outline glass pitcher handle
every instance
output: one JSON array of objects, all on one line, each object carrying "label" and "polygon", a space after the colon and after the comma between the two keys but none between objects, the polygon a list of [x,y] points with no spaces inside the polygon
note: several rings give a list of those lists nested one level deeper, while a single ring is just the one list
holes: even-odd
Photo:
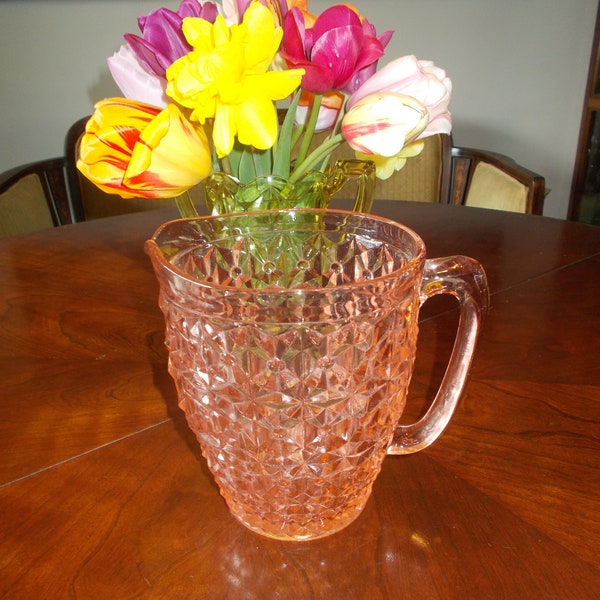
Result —
[{"label": "glass pitcher handle", "polygon": [[395,432],[392,443],[388,448],[388,454],[394,455],[415,453],[430,445],[440,435],[447,425],[456,407],[465,385],[481,326],[489,305],[489,294],[485,272],[480,264],[473,259],[463,255],[426,260],[421,287],[421,305],[430,297],[439,294],[452,294],[458,299],[460,307],[460,316],[456,337],[447,368],[439,389],[427,413],[416,423],[409,425],[399,425]]},{"label": "glass pitcher handle", "polygon": [[366,161],[355,159],[346,159],[337,161],[334,166],[328,182],[328,193],[332,195],[338,192],[349,180],[356,180],[357,189],[352,211],[366,213],[370,212],[373,203],[375,183],[375,164],[371,161]]}]

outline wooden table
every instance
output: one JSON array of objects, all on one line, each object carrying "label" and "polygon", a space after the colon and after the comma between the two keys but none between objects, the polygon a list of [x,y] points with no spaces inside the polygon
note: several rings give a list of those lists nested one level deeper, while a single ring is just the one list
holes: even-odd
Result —
[{"label": "wooden table", "polygon": [[[387,458],[365,511],[349,528],[331,537],[304,543],[277,542],[253,534],[231,518],[181,413],[166,368],[162,315],[157,306],[157,283],[142,244],[160,223],[177,215],[164,210],[85,223],[0,242],[0,599],[22,599],[237,598],[261,599],[482,599],[599,598],[600,589],[600,425],[600,228],[545,218],[450,206],[378,202],[373,211],[406,223],[423,236],[430,256],[464,253],[480,260],[487,270],[493,300],[466,392],[448,429],[433,446],[413,456]],[[455,306],[431,301],[423,313],[419,350],[406,421],[417,417],[438,384],[456,327]]]}]

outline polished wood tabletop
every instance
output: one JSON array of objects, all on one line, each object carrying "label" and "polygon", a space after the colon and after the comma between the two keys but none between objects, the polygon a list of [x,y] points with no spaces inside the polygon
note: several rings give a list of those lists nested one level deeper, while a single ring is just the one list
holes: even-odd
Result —
[{"label": "polished wood tabletop", "polygon": [[[386,458],[365,512],[343,532],[312,542],[279,542],[253,534],[231,517],[177,404],[174,385],[168,374],[163,318],[157,304],[158,285],[142,245],[161,223],[177,215],[163,210],[93,221],[0,241],[0,599],[293,599],[583,599],[600,597],[600,228],[548,218],[464,207],[378,201],[373,211],[409,225],[424,238],[430,257],[464,253],[479,260],[487,270],[492,300],[464,396],[448,428],[432,446],[412,456]],[[416,420],[434,395],[450,351],[458,316],[453,302],[433,299],[423,307],[416,365],[404,421]]]}]

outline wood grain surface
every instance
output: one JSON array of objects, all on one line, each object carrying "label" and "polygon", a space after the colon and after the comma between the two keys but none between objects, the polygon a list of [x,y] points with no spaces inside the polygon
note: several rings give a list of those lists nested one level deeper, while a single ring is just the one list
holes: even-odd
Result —
[{"label": "wood grain surface", "polygon": [[[167,372],[162,317],[157,304],[158,286],[142,244],[161,223],[178,215],[162,210],[94,221],[0,241],[0,599],[293,599],[590,599],[600,597],[600,228],[541,217],[453,206],[378,201],[372,211],[409,225],[425,239],[429,257],[462,254],[477,258],[487,270],[492,300],[465,394],[447,430],[430,448],[409,457],[387,457],[365,512],[350,526],[338,534],[314,542],[277,542],[249,532],[229,515],[177,403],[173,384]],[[436,299],[423,307],[417,359],[404,422],[418,418],[434,395],[452,345],[457,319],[454,303]]]}]

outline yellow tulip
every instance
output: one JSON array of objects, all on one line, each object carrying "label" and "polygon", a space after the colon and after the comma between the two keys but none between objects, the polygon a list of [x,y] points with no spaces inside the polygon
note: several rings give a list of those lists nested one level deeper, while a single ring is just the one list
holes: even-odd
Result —
[{"label": "yellow tulip", "polygon": [[240,143],[264,150],[271,148],[277,139],[277,116],[275,101],[285,99],[297,89],[304,73],[303,69],[268,71],[278,50],[282,37],[282,30],[276,23],[270,10],[258,2],[253,2],[245,12],[242,23],[228,26],[220,15],[213,24],[201,19],[189,18],[184,20],[183,31],[187,40],[194,48],[190,53],[174,62],[167,70],[167,94],[182,106],[191,109],[191,119],[202,124],[213,118],[213,140],[217,154],[221,159],[232,151],[236,135]]},{"label": "yellow tulip", "polygon": [[86,131],[82,138],[79,151],[78,169],[99,188],[108,193],[118,194],[125,198],[165,198],[178,196],[206,178],[211,173],[211,153],[208,140],[203,128],[194,125],[185,118],[177,106],[171,104],[163,109],[131,100],[112,98],[96,103],[95,112],[86,125]]}]

